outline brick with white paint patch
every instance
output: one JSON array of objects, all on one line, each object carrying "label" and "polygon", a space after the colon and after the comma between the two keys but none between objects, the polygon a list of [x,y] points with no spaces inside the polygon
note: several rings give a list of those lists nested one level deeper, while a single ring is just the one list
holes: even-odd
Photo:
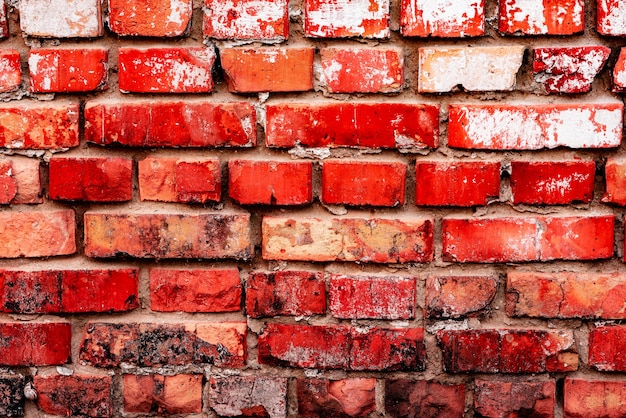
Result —
[{"label": "brick with white paint patch", "polygon": [[477,47],[469,48],[447,47],[433,48],[427,47],[419,49],[418,91],[423,93],[444,92],[452,91],[458,86],[467,91],[490,91],[511,90],[515,87],[516,75],[522,63],[525,46],[510,46],[502,47]]},{"label": "brick with white paint patch", "polygon": [[484,104],[450,104],[449,110],[448,145],[455,148],[506,150],[536,150],[546,148],[566,147],[571,148],[608,148],[617,147],[621,144],[623,103],[550,104],[533,104],[529,105],[505,104],[488,105]]},{"label": "brick with white paint patch", "polygon": [[3,1],[0,5],[0,38],[5,38],[9,36],[9,29],[7,17],[7,12],[6,3]]},{"label": "brick with white paint patch", "polygon": [[626,92],[626,48],[621,48],[619,55],[615,64],[613,68],[613,91],[620,93]]},{"label": "brick with white paint patch", "polygon": [[205,0],[204,15],[204,26],[203,31],[205,36],[216,39],[275,41],[283,41],[289,37],[288,0]]},{"label": "brick with white paint patch", "polygon": [[610,36],[626,36],[626,3],[621,0],[597,0],[597,16],[596,29],[600,34]]},{"label": "brick with white paint patch", "polygon": [[464,37],[483,36],[485,29],[485,0],[402,0],[400,22],[402,36],[428,37]]},{"label": "brick with white paint patch", "polygon": [[109,27],[111,31],[119,35],[128,36],[173,37],[185,35],[190,28],[193,8],[192,0],[145,0],[141,2],[135,2],[124,0],[108,0],[109,12]]},{"label": "brick with white paint patch", "polygon": [[584,32],[584,0],[563,0],[556,2],[541,0],[499,0],[499,23],[498,28],[500,32],[510,35],[569,35]]},{"label": "brick with white paint patch", "polygon": [[305,0],[304,9],[305,13],[304,24],[305,36],[319,38],[335,38],[356,37],[382,39],[390,37],[389,18],[389,0]]},{"label": "brick with white paint patch", "polygon": [[108,48],[87,48],[81,49],[75,48],[67,49],[63,48],[47,49],[32,49],[28,58],[30,77],[30,88],[32,92],[40,93],[59,92],[86,92],[106,89],[108,78]]},{"label": "brick with white paint patch", "polygon": [[626,206],[626,159],[623,157],[609,157],[605,165],[606,192],[601,201],[605,203],[610,203],[622,206]]},{"label": "brick with white paint patch", "polygon": [[12,49],[7,49],[3,50],[0,50],[0,93],[9,92],[16,90],[20,87],[22,75],[20,54],[18,50]]},{"label": "brick with white paint patch", "polygon": [[21,0],[19,4],[20,24],[22,31],[29,36],[47,38],[72,38],[95,37],[103,35],[101,0],[75,0],[71,1],[61,0]]}]

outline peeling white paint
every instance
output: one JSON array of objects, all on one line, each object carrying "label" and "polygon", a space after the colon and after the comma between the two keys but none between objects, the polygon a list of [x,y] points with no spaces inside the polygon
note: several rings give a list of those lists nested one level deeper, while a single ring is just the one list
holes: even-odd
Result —
[{"label": "peeling white paint", "polygon": [[102,35],[101,16],[101,9],[99,0],[20,0],[19,8],[20,14],[20,26],[23,32],[32,36],[69,38],[67,37],[93,37]]},{"label": "peeling white paint", "polygon": [[[281,33],[276,33],[274,27],[278,25],[282,26],[287,10],[287,0],[246,0],[242,1],[224,0],[214,0],[207,5],[205,15],[210,21],[213,28],[212,37],[223,39],[229,38],[234,39],[257,39],[273,38],[281,40],[286,37]],[[260,22],[265,24],[261,27]]]},{"label": "peeling white paint", "polygon": [[608,35],[619,36],[626,35],[626,2],[622,1],[602,0],[598,0],[597,6],[600,17],[598,23],[598,31],[603,34]]},{"label": "peeling white paint", "polygon": [[506,0],[506,3],[509,8],[506,18],[508,20],[514,25],[514,22],[527,22],[533,33],[547,33],[548,29],[545,19],[544,12],[544,7],[543,0]]},{"label": "peeling white paint", "polygon": [[[408,28],[407,32],[410,32],[412,28],[419,19],[428,33],[447,32],[452,32],[463,36],[463,31],[471,21],[484,15],[484,8],[481,0],[411,0],[403,12],[404,14],[403,19],[408,20],[407,24]],[[422,16],[417,16],[419,11]],[[484,18],[482,29],[484,30]]]},{"label": "peeling white paint", "polygon": [[[389,0],[315,0],[315,7],[311,6],[312,0],[307,0],[305,4],[305,31],[308,36],[321,37],[335,36],[335,32],[343,32],[342,36],[364,36],[366,32],[366,21],[389,22]],[[386,38],[390,36],[390,31],[387,24],[385,27],[366,37],[379,38]]]}]

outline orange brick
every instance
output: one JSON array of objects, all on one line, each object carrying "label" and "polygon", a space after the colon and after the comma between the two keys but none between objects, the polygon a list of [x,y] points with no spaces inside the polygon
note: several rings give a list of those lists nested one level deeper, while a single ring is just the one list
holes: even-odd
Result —
[{"label": "orange brick", "polygon": [[108,0],[109,18],[109,29],[120,36],[175,37],[185,35],[190,29],[193,7],[193,0],[145,0],[141,2],[131,2],[124,0]]},{"label": "orange brick", "polygon": [[148,413],[155,411],[159,414],[185,414],[200,413],[202,409],[203,377],[198,374],[180,374],[164,376],[155,374],[151,375],[139,375],[123,374],[124,392],[124,410],[128,412],[141,413]]},{"label": "orange brick", "polygon": [[28,60],[30,76],[30,91],[37,93],[46,93],[55,92],[64,93],[97,91],[106,89],[108,80],[108,48],[93,48],[71,49],[66,48],[46,49],[31,49]]}]

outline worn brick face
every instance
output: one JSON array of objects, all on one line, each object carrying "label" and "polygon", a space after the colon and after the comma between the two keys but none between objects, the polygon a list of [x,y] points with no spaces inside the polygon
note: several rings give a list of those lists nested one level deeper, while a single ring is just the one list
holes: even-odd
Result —
[{"label": "worn brick face", "polygon": [[149,0],[141,3],[129,2],[122,0],[108,0],[109,18],[108,22],[110,30],[117,34],[124,36],[176,37],[184,35],[188,32],[191,22],[193,7],[193,0]]},{"label": "worn brick face", "polygon": [[626,399],[626,385],[621,381],[604,380],[596,379],[566,378],[564,385],[564,412],[566,416],[574,418],[583,418],[591,415],[595,416],[618,417],[626,414],[626,406],[623,401]]},{"label": "worn brick face", "polygon": [[[204,0],[204,24],[203,31],[205,36],[217,39],[255,40],[266,41],[282,41],[288,39],[289,33],[288,0]],[[260,26],[259,21],[264,22]]]},{"label": "worn brick face", "polygon": [[108,49],[103,48],[63,49],[52,49],[43,48],[31,50],[28,59],[30,78],[30,88],[33,93],[46,93],[57,92],[61,93],[78,92],[86,92],[106,89],[108,85]]},{"label": "worn brick face", "polygon": [[91,38],[103,35],[102,14],[101,0],[78,0],[70,2],[63,0],[24,0],[19,2],[20,26],[22,31],[29,36],[45,38]]},{"label": "worn brick face", "polygon": [[441,384],[435,381],[400,379],[386,379],[385,384],[385,411],[392,416],[438,416],[463,417],[465,408],[465,392],[466,388],[464,384]]},{"label": "worn brick face", "polygon": [[[21,60],[19,50],[8,49],[0,51],[0,93],[8,92],[16,90],[20,87],[22,81]],[[3,20],[2,12],[0,12],[0,22]],[[4,4],[0,6],[0,10],[5,7]]]},{"label": "worn brick face", "polygon": [[402,0],[401,5],[400,28],[403,36],[429,37],[464,37],[483,36],[485,29],[485,0]]},{"label": "worn brick face", "polygon": [[71,376],[57,375],[43,376],[39,375],[34,377],[34,386],[38,393],[37,403],[40,409],[46,413],[55,415],[97,417],[113,417],[112,394],[112,377],[106,376],[73,375]]},{"label": "worn brick face", "polygon": [[21,375],[10,375],[4,374],[0,376],[0,414],[7,417],[24,416],[25,398],[24,394],[25,378]]},{"label": "worn brick face", "polygon": [[287,393],[288,379],[279,377],[261,376],[230,376],[228,377],[211,377],[209,383],[209,397],[210,407],[221,416],[231,417],[248,416],[287,416]]},{"label": "worn brick face", "polygon": [[512,35],[570,35],[584,31],[584,0],[551,1],[539,0],[507,0],[499,2],[499,12],[498,29],[505,34]]},{"label": "worn brick face", "polygon": [[303,417],[336,416],[366,416],[375,410],[376,384],[376,379],[356,378],[354,379],[333,380],[315,379],[298,379],[297,383],[298,399],[298,414]]},{"label": "worn brick face", "polygon": [[377,0],[373,1],[357,0],[350,2],[337,2],[330,0],[304,0],[304,31],[306,36],[317,38],[332,38],[357,37],[383,39],[390,37],[389,18],[389,0]]},{"label": "worn brick face", "polygon": [[202,375],[194,374],[161,375],[157,374],[149,375],[140,375],[124,374],[123,379],[124,393],[124,410],[133,413],[148,413],[155,411],[160,414],[189,414],[202,412],[202,386],[203,380]]},{"label": "worn brick face", "polygon": [[555,412],[556,399],[556,385],[554,381],[539,382],[525,381],[498,381],[476,380],[474,392],[474,408],[482,417],[518,416],[524,414],[536,417],[553,417]]}]

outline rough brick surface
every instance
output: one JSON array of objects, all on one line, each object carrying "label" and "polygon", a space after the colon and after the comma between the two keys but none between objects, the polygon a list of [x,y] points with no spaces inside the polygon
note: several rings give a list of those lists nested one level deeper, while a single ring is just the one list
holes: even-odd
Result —
[{"label": "rough brick surface", "polygon": [[598,370],[603,371],[622,371],[626,370],[626,362],[623,357],[619,355],[626,347],[626,327],[619,325],[612,325],[602,325],[592,328],[589,335],[589,347],[588,364]]},{"label": "rough brick surface", "polygon": [[4,1],[0,6],[0,38],[5,38],[9,36],[9,28],[7,16],[7,9],[6,4]]},{"label": "rough brick surface", "polygon": [[39,93],[57,92],[61,93],[76,92],[86,92],[106,89],[108,81],[108,49],[102,48],[66,49],[41,49],[32,49],[28,58],[30,77],[30,88],[32,92]]},{"label": "rough brick surface", "polygon": [[392,416],[425,416],[432,417],[439,416],[462,417],[465,409],[465,384],[448,385],[438,383],[434,381],[399,379],[387,379],[385,383],[385,411]]},{"label": "rough brick surface", "polygon": [[[0,50],[0,93],[10,92],[16,90],[20,87],[22,81],[21,60],[19,51],[12,49]],[[2,14],[0,11],[0,23],[2,20]],[[4,3],[0,8],[0,10],[4,7]]]},{"label": "rough brick surface", "polygon": [[123,378],[124,394],[124,410],[133,413],[149,413],[155,411],[159,414],[188,414],[202,412],[202,386],[203,380],[202,375],[197,374],[157,375],[139,375],[125,374]]},{"label": "rough brick surface", "polygon": [[45,38],[85,38],[101,36],[103,32],[102,17],[102,6],[100,0],[78,0],[70,2],[63,0],[24,0],[19,2],[20,26],[23,32],[29,36]]},{"label": "rough brick surface", "polygon": [[[204,35],[211,38],[220,39],[275,41],[287,40],[289,33],[288,0],[204,0]],[[264,22],[261,26],[258,21]]]},{"label": "rough brick surface", "polygon": [[4,366],[31,366],[62,365],[70,361],[71,328],[70,322],[31,322],[27,323],[9,322],[1,322],[0,327],[0,364]]},{"label": "rough brick surface", "polygon": [[401,5],[401,11],[400,22],[402,35],[406,36],[427,37],[463,37],[482,36],[485,31],[485,0],[402,0]]},{"label": "rough brick surface", "polygon": [[498,381],[476,380],[474,392],[474,409],[483,417],[519,416],[524,415],[536,417],[554,417],[556,399],[556,385],[554,381],[541,382],[523,381]]},{"label": "rough brick surface", "polygon": [[616,36],[626,36],[626,5],[622,2],[618,0],[597,0],[597,16],[596,29],[601,35]]},{"label": "rough brick surface", "polygon": [[596,379],[591,380],[575,378],[566,378],[564,385],[564,407],[565,415],[572,418],[581,418],[589,416],[595,416],[618,417],[626,414],[626,405],[623,403],[626,398],[626,385],[621,381],[598,380]]},{"label": "rough brick surface", "polygon": [[489,307],[496,294],[498,284],[496,279],[492,276],[464,276],[443,275],[439,276],[429,276],[426,280],[426,318],[458,318],[466,316],[475,316],[485,312]]},{"label": "rough brick surface", "polygon": [[304,0],[304,31],[306,36],[317,38],[333,38],[356,37],[382,39],[390,37],[389,18],[389,2],[385,0],[357,0],[350,2],[338,2],[331,0]]},{"label": "rough brick surface", "polygon": [[584,31],[584,0],[567,0],[556,2],[540,0],[507,0],[499,2],[499,12],[498,29],[505,34],[520,35],[570,35]]},{"label": "rough brick surface", "polygon": [[108,376],[98,376],[76,375],[69,376],[59,375],[42,376],[38,375],[34,379],[34,386],[38,393],[37,403],[40,409],[46,413],[55,415],[95,417],[113,417],[112,396],[112,378]]},{"label": "rough brick surface", "polygon": [[209,384],[209,397],[210,407],[220,416],[232,417],[247,416],[263,416],[275,417],[287,416],[287,403],[286,399],[288,382],[286,378],[257,376],[232,376],[230,377],[211,377]]},{"label": "rough brick surface", "polygon": [[622,93],[626,91],[626,48],[621,48],[617,61],[614,66],[612,71],[613,79],[613,91]]},{"label": "rough brick surface", "polygon": [[122,0],[108,0],[109,17],[108,22],[109,29],[115,33],[124,36],[176,37],[186,34],[190,27],[193,9],[193,0],[149,0],[141,3],[129,2]]},{"label": "rough brick surface", "polygon": [[25,380],[24,376],[20,375],[8,375],[4,374],[0,376],[0,415],[9,417],[22,416],[24,415],[25,398],[24,394]]},{"label": "rough brick surface", "polygon": [[376,384],[375,379],[357,378],[330,381],[321,379],[298,379],[297,383],[298,409],[298,414],[303,417],[340,416],[360,417],[366,416],[375,410]]}]

